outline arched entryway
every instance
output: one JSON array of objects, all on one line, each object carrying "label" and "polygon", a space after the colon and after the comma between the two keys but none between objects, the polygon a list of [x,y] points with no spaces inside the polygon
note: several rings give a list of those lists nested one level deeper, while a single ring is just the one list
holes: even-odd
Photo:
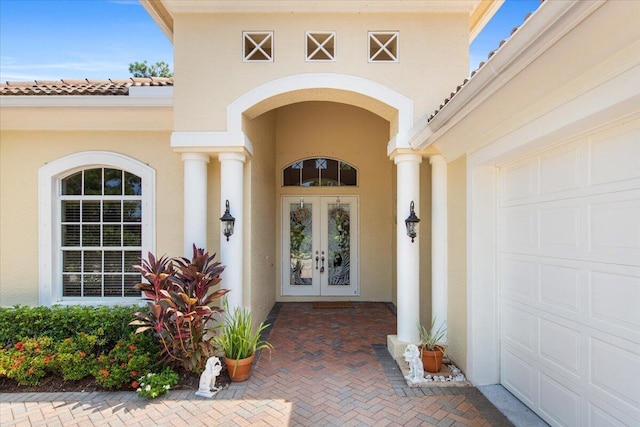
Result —
[{"label": "arched entryway", "polygon": [[[360,286],[358,298],[362,300],[389,300],[391,294],[398,307],[398,338],[402,343],[418,340],[416,325],[420,317],[420,245],[407,238],[403,219],[409,214],[409,205],[414,204],[420,216],[420,173],[422,155],[411,148],[409,142],[413,120],[413,100],[375,82],[353,76],[333,74],[309,74],[290,76],[272,81],[255,88],[231,103],[227,109],[227,132],[174,132],[171,143],[175,150],[185,153],[185,185],[201,183],[204,177],[190,174],[191,169],[201,169],[208,159],[190,156],[190,152],[215,154],[220,162],[219,182],[221,207],[228,201],[235,211],[237,233],[229,242],[221,238],[220,253],[233,299],[230,304],[250,306],[261,317],[275,301],[288,299],[275,284],[281,283],[282,213],[281,197],[300,194],[300,190],[281,187],[280,170],[295,160],[309,156],[339,158],[357,166],[362,173],[357,192],[344,187],[302,189],[318,197],[357,196],[361,227],[357,236],[361,249],[359,271],[362,283],[372,282],[367,288]],[[206,226],[196,214],[198,210],[185,206],[185,236],[206,235]]]}]

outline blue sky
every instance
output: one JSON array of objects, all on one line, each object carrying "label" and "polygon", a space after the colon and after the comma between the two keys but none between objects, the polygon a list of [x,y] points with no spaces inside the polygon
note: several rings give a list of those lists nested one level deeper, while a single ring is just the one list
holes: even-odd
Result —
[{"label": "blue sky", "polygon": [[[135,61],[148,60],[151,64],[162,60],[173,66],[173,49],[171,43],[155,24],[137,0],[0,0],[0,81],[36,80],[125,78],[129,76],[128,64]],[[509,36],[511,29],[522,23],[526,14],[537,8],[540,0],[506,0],[503,6],[472,44],[470,70],[476,69],[479,62],[485,60],[488,52],[497,48],[499,41]]]}]

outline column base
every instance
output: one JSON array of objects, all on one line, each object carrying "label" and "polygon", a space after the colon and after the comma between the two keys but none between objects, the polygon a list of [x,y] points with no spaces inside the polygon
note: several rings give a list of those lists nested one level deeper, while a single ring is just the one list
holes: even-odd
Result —
[{"label": "column base", "polygon": [[[387,335],[387,349],[391,356],[395,359],[404,357],[402,356],[408,344],[412,344],[411,343],[399,341],[397,335]],[[418,343],[413,343],[416,344]]]}]

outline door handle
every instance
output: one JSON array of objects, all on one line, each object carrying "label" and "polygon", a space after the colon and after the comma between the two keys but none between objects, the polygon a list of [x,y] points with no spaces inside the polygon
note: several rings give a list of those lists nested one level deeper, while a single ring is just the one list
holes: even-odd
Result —
[{"label": "door handle", "polygon": [[323,250],[322,252],[321,261],[322,265],[321,263],[320,273],[323,273],[325,269],[324,264],[325,259],[324,252]]},{"label": "door handle", "polygon": [[318,251],[316,251],[316,255],[315,259],[316,263],[316,270],[318,270],[318,261],[319,263]]}]

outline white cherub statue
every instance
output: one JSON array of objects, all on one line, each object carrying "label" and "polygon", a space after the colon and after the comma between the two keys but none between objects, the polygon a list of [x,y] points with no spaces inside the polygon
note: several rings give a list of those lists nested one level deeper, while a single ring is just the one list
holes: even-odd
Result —
[{"label": "white cherub statue", "polygon": [[195,395],[203,397],[210,398],[220,389],[215,386],[217,376],[219,375],[222,369],[221,363],[218,357],[210,357],[207,361],[205,370],[201,373],[199,384],[199,388],[196,392]]},{"label": "white cherub statue", "polygon": [[413,344],[409,344],[405,350],[403,354],[406,362],[408,362],[410,371],[408,375],[404,378],[410,381],[415,382],[424,381],[424,370],[422,360],[417,346]]}]

